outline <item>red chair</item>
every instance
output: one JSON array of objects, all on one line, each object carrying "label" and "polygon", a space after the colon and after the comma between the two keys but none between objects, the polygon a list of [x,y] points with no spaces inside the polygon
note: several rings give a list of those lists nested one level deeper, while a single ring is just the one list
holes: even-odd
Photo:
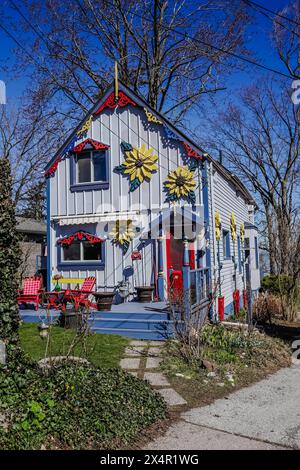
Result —
[{"label": "red chair", "polygon": [[35,304],[35,310],[38,310],[39,305],[42,300],[42,296],[43,288],[42,290],[43,282],[42,277],[32,277],[30,278],[25,278],[24,280],[23,289],[18,291],[17,302],[20,304],[24,304],[31,303]]},{"label": "red chair", "polygon": [[80,289],[77,290],[69,289],[65,291],[62,301],[62,310],[65,311],[68,302],[72,303],[77,311],[80,306],[93,307],[94,305],[89,299],[95,285],[96,281],[96,277],[87,277],[84,281]]}]

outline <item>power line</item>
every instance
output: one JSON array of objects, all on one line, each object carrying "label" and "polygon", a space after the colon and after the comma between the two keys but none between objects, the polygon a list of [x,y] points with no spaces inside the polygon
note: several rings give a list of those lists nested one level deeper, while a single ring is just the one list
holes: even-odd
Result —
[{"label": "power line", "polygon": [[294,24],[297,26],[300,26],[300,23],[299,23],[291,18],[287,17],[268,8],[255,2],[251,0],[243,0],[244,2],[244,3],[248,4],[253,5],[270,13]]},{"label": "power line", "polygon": [[[263,69],[270,72],[274,73],[287,78],[292,79],[293,77],[292,75],[288,75],[280,71],[264,65],[257,62],[246,57],[224,49],[214,45],[193,37],[174,28],[169,27],[163,24],[163,28],[174,33],[192,41],[206,46],[218,51],[236,58],[250,64]],[[136,13],[132,13],[132,15],[137,17],[137,18],[151,22],[151,20]],[[109,5],[114,6],[112,3],[106,0]],[[80,0],[75,1],[80,5]]]}]

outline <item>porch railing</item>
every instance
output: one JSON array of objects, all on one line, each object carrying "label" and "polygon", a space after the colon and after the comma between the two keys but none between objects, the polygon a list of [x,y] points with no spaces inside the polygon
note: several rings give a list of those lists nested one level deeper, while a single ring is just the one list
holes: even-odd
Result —
[{"label": "porch railing", "polygon": [[210,288],[210,272],[209,268],[197,268],[199,269],[190,270],[190,304],[192,309],[201,304],[205,303],[209,300]]}]

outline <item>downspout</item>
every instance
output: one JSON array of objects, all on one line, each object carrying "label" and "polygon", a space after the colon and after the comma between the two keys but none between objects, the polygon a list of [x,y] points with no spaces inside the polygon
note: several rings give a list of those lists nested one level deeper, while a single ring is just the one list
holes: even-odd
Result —
[{"label": "downspout", "polygon": [[[212,232],[211,236],[213,255],[212,260],[213,258],[212,265],[211,270],[212,270],[214,281],[215,279],[216,274],[217,256],[216,244],[215,235],[215,211],[214,192],[213,171],[213,165],[210,161],[209,170],[210,191],[211,199],[211,210]],[[217,312],[216,304],[215,303],[214,308],[214,320],[217,321],[217,315],[215,312]]]}]

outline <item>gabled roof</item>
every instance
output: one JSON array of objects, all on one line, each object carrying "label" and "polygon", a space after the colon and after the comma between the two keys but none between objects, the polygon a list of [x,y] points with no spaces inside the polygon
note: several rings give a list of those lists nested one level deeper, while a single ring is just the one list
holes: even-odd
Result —
[{"label": "gabled roof", "polygon": [[[123,101],[125,91],[125,102],[136,104],[151,111],[152,115],[165,124],[167,130],[172,134],[174,134],[179,137],[186,149],[189,156],[200,157],[202,155],[213,164],[216,169],[223,177],[237,188],[241,192],[248,203],[257,207],[256,203],[247,189],[238,177],[228,171],[225,167],[215,160],[203,149],[190,138],[177,128],[162,114],[152,108],[143,98],[120,81],[119,82],[119,93]],[[79,123],[69,137],[59,149],[54,156],[46,166],[45,171],[47,172],[51,166],[59,157],[65,148],[70,147],[75,137],[90,116],[99,114],[105,108],[104,103],[111,101],[112,94],[114,91],[114,84],[112,83],[106,90],[102,96],[94,105],[86,115]]]}]

